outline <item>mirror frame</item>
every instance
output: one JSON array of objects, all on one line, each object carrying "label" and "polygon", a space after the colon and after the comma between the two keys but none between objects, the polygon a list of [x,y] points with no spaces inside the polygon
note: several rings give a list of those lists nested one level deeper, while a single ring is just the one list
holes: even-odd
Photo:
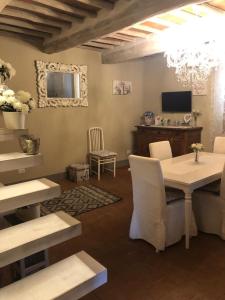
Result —
[{"label": "mirror frame", "polygon": [[[70,65],[59,63],[49,62],[45,62],[36,60],[35,62],[37,78],[36,81],[37,85],[38,97],[38,105],[40,108],[47,107],[88,107],[88,101],[87,94],[88,96],[87,87],[87,66],[83,65],[78,65],[70,64]],[[47,98],[47,72],[54,72],[73,73],[78,73],[80,76],[80,98]]]}]

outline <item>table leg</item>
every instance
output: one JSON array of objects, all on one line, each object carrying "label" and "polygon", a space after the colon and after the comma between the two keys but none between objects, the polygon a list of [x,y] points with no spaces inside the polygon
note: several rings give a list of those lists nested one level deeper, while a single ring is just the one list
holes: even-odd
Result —
[{"label": "table leg", "polygon": [[191,222],[192,216],[192,194],[190,193],[185,193],[185,245],[186,249],[189,249],[190,231]]}]

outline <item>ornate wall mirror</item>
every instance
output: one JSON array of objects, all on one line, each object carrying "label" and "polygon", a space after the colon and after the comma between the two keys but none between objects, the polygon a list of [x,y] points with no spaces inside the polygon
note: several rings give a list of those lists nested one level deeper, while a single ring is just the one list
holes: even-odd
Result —
[{"label": "ornate wall mirror", "polygon": [[87,66],[81,65],[69,65],[58,63],[47,62],[39,61],[35,61],[37,77],[37,85],[39,101],[39,107],[63,107],[88,106],[87,93]]}]

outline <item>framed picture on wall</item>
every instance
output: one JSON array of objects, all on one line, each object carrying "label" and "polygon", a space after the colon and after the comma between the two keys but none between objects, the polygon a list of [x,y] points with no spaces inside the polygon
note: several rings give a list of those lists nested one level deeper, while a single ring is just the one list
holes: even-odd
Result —
[{"label": "framed picture on wall", "polygon": [[192,85],[192,92],[193,96],[202,96],[207,95],[207,81],[203,81],[205,82],[201,82],[193,84]]},{"label": "framed picture on wall", "polygon": [[113,95],[127,95],[131,93],[132,91],[132,82],[130,81],[114,80],[113,81]]}]

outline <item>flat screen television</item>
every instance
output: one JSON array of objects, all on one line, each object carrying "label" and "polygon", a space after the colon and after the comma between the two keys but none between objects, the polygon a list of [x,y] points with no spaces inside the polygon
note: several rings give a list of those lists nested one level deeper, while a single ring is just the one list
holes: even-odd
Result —
[{"label": "flat screen television", "polygon": [[190,91],[181,91],[177,92],[162,92],[162,112],[183,112],[183,113],[192,111],[192,92]]}]

